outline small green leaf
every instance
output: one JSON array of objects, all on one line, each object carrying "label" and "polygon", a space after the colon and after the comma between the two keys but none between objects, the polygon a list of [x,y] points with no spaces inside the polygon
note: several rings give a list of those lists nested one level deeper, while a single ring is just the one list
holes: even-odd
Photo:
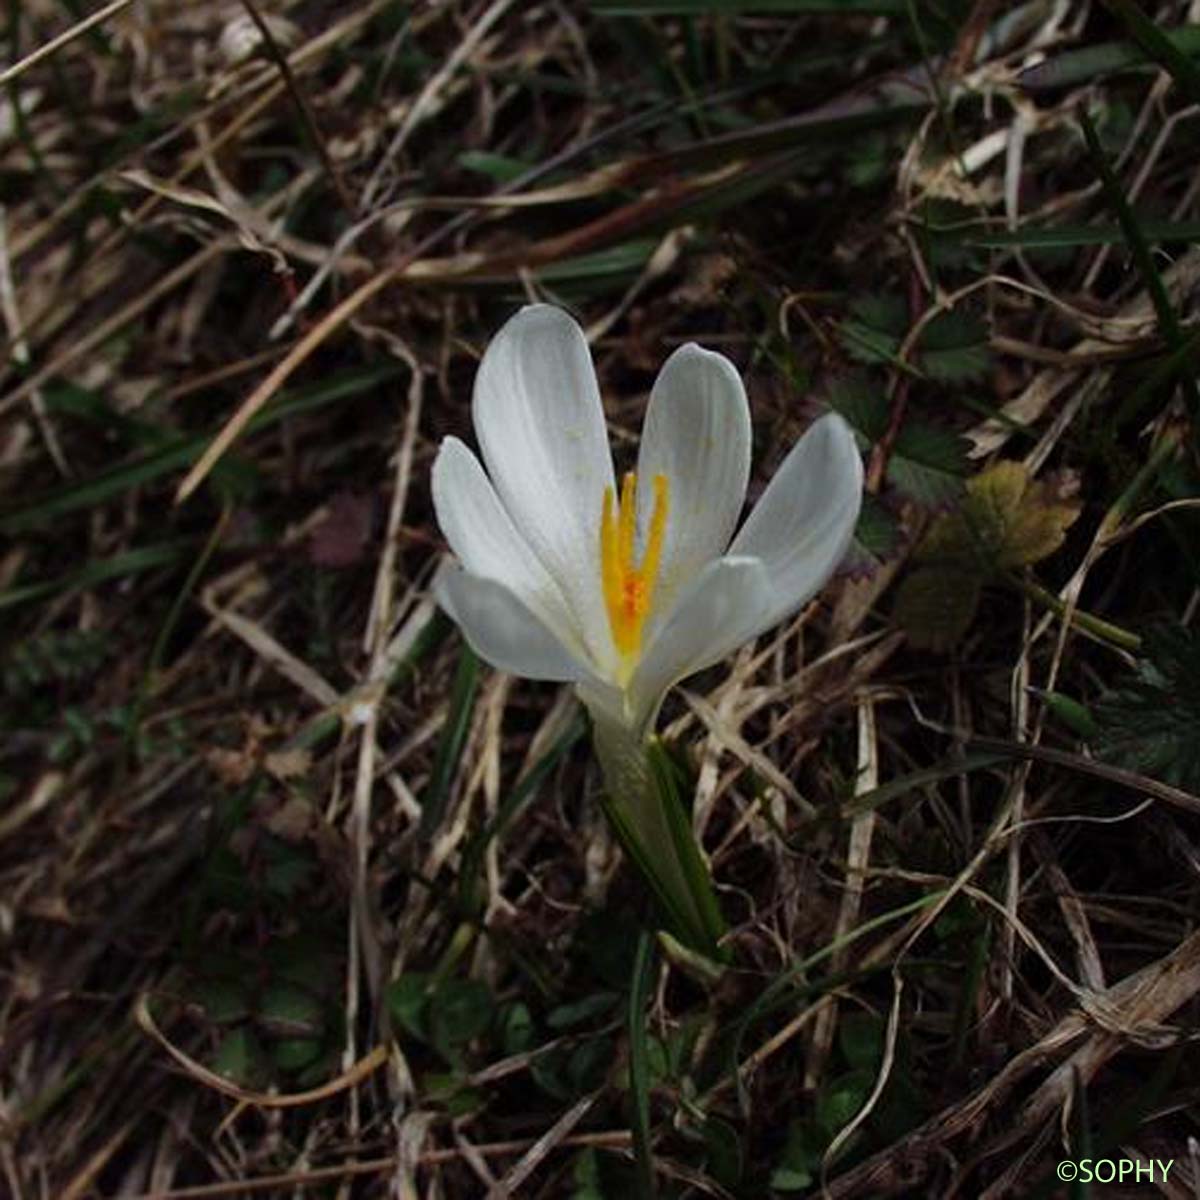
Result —
[{"label": "small green leaf", "polygon": [[431,975],[423,972],[406,972],[397,979],[388,984],[384,994],[389,1013],[393,1021],[412,1036],[422,1041],[429,1040],[427,1014],[431,992],[430,987]]},{"label": "small green leaf", "polygon": [[918,363],[922,371],[931,379],[945,383],[959,383],[979,380],[985,376],[990,366],[987,326],[974,314],[955,310],[944,313],[931,320],[922,332],[918,345]]},{"label": "small green leaf", "polygon": [[566,1101],[572,1098],[572,1090],[565,1079],[568,1056],[568,1050],[560,1045],[552,1049],[534,1056],[530,1063],[530,1075],[534,1082],[552,1098],[558,1101]]},{"label": "small green leaf", "polygon": [[889,419],[886,399],[881,386],[866,373],[859,369],[842,374],[830,384],[826,398],[829,406],[846,420],[857,434],[861,449],[866,449],[883,437],[888,427]]},{"label": "small green leaf", "polygon": [[606,1038],[594,1038],[583,1042],[571,1052],[567,1064],[567,1078],[576,1094],[580,1094],[595,1090],[603,1084],[614,1062],[614,1047],[612,1041]]},{"label": "small green leaf", "polygon": [[829,1082],[817,1096],[814,1118],[831,1139],[853,1120],[870,1094],[875,1081],[875,1073],[870,1070],[855,1070],[846,1073]]},{"label": "small green leaf", "polygon": [[812,1184],[815,1173],[819,1168],[822,1149],[811,1123],[795,1121],[789,1126],[786,1144],[780,1160],[770,1177],[770,1185],[774,1190],[786,1192],[800,1191],[806,1189]]},{"label": "small green leaf", "polygon": [[927,508],[940,508],[954,502],[962,495],[966,470],[966,441],[957,434],[916,420],[906,420],[901,428],[888,461],[887,482],[905,497]]},{"label": "small green leaf", "polygon": [[770,1177],[770,1187],[774,1190],[784,1192],[794,1192],[801,1191],[809,1187],[813,1181],[812,1173],[808,1170],[782,1166],[775,1168]]},{"label": "small green leaf", "polygon": [[884,562],[894,557],[901,545],[902,535],[897,517],[874,495],[865,493],[854,538],[839,570],[853,578],[872,576]]},{"label": "small green leaf", "polygon": [[221,1041],[210,1063],[211,1068],[214,1072],[237,1086],[256,1091],[264,1086],[269,1076],[266,1058],[258,1041],[248,1027],[243,1026],[230,1031]]},{"label": "small green leaf", "polygon": [[1101,730],[1095,718],[1086,706],[1074,699],[1059,692],[1034,688],[1027,689],[1042,699],[1051,713],[1061,721],[1073,732],[1085,740],[1092,740]]},{"label": "small green leaf", "polygon": [[322,1040],[316,1038],[299,1037],[285,1039],[275,1042],[271,1049],[271,1058],[278,1069],[288,1072],[295,1072],[307,1068],[321,1055],[323,1048]]},{"label": "small green leaf", "polygon": [[546,1023],[550,1028],[559,1031],[587,1023],[594,1017],[612,1010],[620,998],[618,993],[605,991],[593,994],[573,1003],[557,1007],[546,1016]]},{"label": "small green leaf", "polygon": [[490,989],[480,981],[468,979],[450,979],[442,983],[437,989],[429,1011],[429,1020],[433,1042],[440,1049],[452,1049],[461,1046],[479,1036],[487,1029],[494,1015],[494,1003]]},{"label": "small green leaf", "polygon": [[1029,565],[1046,557],[1061,545],[1067,530],[1079,515],[1078,504],[1060,499],[1050,485],[1030,479],[1025,465],[1014,461],[1002,461],[968,481],[966,498],[958,513],[944,515],[934,522],[914,554],[915,561],[933,566],[941,565],[986,576],[1000,570]]},{"label": "small green leaf", "polygon": [[858,297],[850,305],[851,315],[840,324],[839,335],[846,352],[857,361],[865,363],[890,363],[894,361],[908,326],[908,317],[905,304],[899,296],[889,293]]},{"label": "small green leaf", "polygon": [[503,184],[510,182],[530,170],[532,164],[524,160],[505,155],[484,151],[468,150],[458,154],[458,164],[465,169],[485,175],[496,183]]},{"label": "small green leaf", "polygon": [[499,1027],[501,1044],[506,1055],[514,1055],[526,1052],[533,1047],[536,1035],[536,1028],[529,1007],[522,1001],[517,1001],[504,1008],[499,1019]]},{"label": "small green leaf", "polygon": [[273,1036],[287,1038],[319,1036],[325,1028],[326,1016],[323,1004],[309,990],[288,982],[277,982],[268,987],[262,995],[257,1016],[258,1023]]},{"label": "small green leaf", "polygon": [[1200,636],[1190,628],[1163,624],[1151,627],[1143,636],[1142,651],[1135,674],[1128,676],[1092,707],[1099,730],[1093,744],[1099,758],[1194,792],[1200,791],[1200,739],[1195,734],[1200,725]]},{"label": "small green leaf", "polygon": [[461,1117],[477,1111],[486,1103],[486,1096],[481,1090],[467,1086],[467,1076],[460,1072],[431,1072],[421,1076],[421,1093],[443,1105],[451,1117]]}]

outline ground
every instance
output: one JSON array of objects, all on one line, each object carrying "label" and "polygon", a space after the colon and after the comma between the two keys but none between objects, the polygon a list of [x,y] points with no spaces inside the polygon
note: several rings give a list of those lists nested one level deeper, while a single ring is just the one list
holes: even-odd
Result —
[{"label": "ground", "polygon": [[[1198,1186],[1195,1025],[1200,984],[1200,691],[1196,323],[1200,271],[1198,7],[899,0],[601,0],[590,3],[31,0],[5,8],[0,298],[7,352],[0,406],[0,1168],[13,1198],[336,1196],[342,1197],[1193,1196]],[[752,502],[809,423],[832,407],[855,429],[866,465],[863,516],[842,571],[794,618],[672,692],[658,724],[729,929],[718,962],[680,948],[605,821],[586,717],[569,687],[505,676],[478,660],[430,596],[446,548],[430,503],[430,465],[443,436],[473,441],[469,396],[479,357],[508,316],[531,299],[566,306],[588,331],[619,468],[632,463],[650,383],[672,349],[691,340],[728,355],[745,377],[755,431]]]}]

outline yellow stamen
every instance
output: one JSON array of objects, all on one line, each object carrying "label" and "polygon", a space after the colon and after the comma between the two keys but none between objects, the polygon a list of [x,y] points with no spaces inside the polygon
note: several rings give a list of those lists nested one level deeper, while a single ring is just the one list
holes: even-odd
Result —
[{"label": "yellow stamen", "polygon": [[637,485],[635,472],[628,472],[623,479],[619,504],[615,503],[613,488],[605,488],[600,533],[601,571],[604,597],[614,643],[623,663],[624,672],[629,673],[640,655],[643,629],[654,599],[668,512],[668,481],[663,473],[653,479],[654,503],[641,564],[634,564]]}]

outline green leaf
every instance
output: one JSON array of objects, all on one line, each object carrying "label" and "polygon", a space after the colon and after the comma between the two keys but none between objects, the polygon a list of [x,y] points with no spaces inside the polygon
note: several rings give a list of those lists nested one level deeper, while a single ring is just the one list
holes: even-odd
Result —
[{"label": "green leaf", "polygon": [[775,1190],[785,1192],[801,1191],[810,1187],[819,1168],[823,1147],[811,1123],[794,1121],[789,1126],[787,1140],[779,1162],[770,1176],[770,1186]]},{"label": "green leaf", "polygon": [[490,990],[484,982],[468,979],[448,979],[437,988],[429,1010],[429,1021],[433,1042],[439,1049],[453,1050],[482,1035],[489,1026],[494,1015],[494,1001]]},{"label": "green leaf", "polygon": [[557,1046],[547,1051],[535,1055],[530,1063],[530,1075],[534,1082],[553,1099],[557,1101],[569,1101],[572,1097],[572,1089],[565,1078],[569,1052],[566,1047]]},{"label": "green leaf", "polygon": [[280,982],[269,986],[262,995],[257,1016],[259,1025],[274,1036],[287,1038],[319,1036],[325,1028],[326,1016],[324,1005],[309,991],[292,983]]},{"label": "green leaf", "polygon": [[916,420],[906,420],[897,437],[888,461],[886,481],[905,497],[926,508],[940,508],[954,502],[963,492],[963,479],[966,473],[966,441],[957,434]]},{"label": "green leaf", "polygon": [[1088,708],[1075,699],[1058,692],[1036,688],[1027,689],[1043,700],[1050,712],[1078,736],[1089,741],[1097,736],[1100,730],[1097,721]]},{"label": "green leaf", "polygon": [[269,1077],[268,1062],[260,1044],[248,1027],[242,1026],[229,1032],[221,1041],[209,1064],[212,1071],[237,1086],[251,1090],[259,1090],[265,1085]]},{"label": "green leaf", "polygon": [[921,369],[930,379],[945,383],[958,383],[976,381],[984,377],[990,366],[987,326],[979,317],[970,313],[955,310],[944,313],[931,320],[922,332],[918,345],[918,362]]},{"label": "green leaf", "polygon": [[263,881],[268,891],[284,900],[289,899],[309,881],[317,869],[317,865],[312,856],[304,850],[272,838],[264,840],[264,856],[267,861]]},{"label": "green leaf", "polygon": [[575,1095],[594,1091],[603,1085],[614,1062],[615,1048],[610,1038],[591,1038],[575,1047],[569,1054],[566,1071],[567,1078]]},{"label": "green leaf", "polygon": [[613,276],[631,275],[641,270],[649,260],[659,243],[658,238],[644,238],[622,243],[587,254],[561,260],[536,269],[534,273],[538,279],[548,283],[562,283]]},{"label": "green leaf", "polygon": [[555,1008],[546,1016],[546,1023],[549,1028],[559,1031],[588,1023],[593,1017],[609,1012],[617,1003],[620,997],[616,992],[598,992],[586,997],[582,1000]]},{"label": "green leaf", "polygon": [[323,1042],[317,1038],[298,1037],[285,1039],[275,1042],[271,1049],[271,1057],[276,1067],[287,1072],[300,1071],[312,1065],[319,1057],[323,1050]]},{"label": "green leaf", "polygon": [[651,737],[645,746],[652,788],[663,810],[666,821],[694,908],[698,913],[703,927],[691,930],[686,942],[687,948],[718,962],[726,962],[729,952],[719,949],[719,943],[727,929],[713,887],[708,867],[700,852],[692,825],[690,813],[684,806],[681,790],[683,780],[680,768],[657,737]]},{"label": "green leaf", "polygon": [[480,1089],[469,1087],[466,1075],[460,1071],[428,1072],[421,1077],[420,1083],[421,1093],[433,1101],[442,1105],[451,1117],[462,1117],[478,1110],[486,1103],[486,1097]]},{"label": "green leaf", "polygon": [[[909,416],[901,427],[889,454],[886,479],[902,496],[926,507],[942,507],[955,501],[962,493],[968,443],[958,435]],[[865,450],[883,439],[890,423],[888,404],[882,386],[863,371],[852,371],[835,380],[829,387],[826,398],[830,407],[844,417],[855,432],[861,448]],[[895,522],[883,519],[878,507],[872,512],[870,500],[864,504],[865,520],[874,521],[875,531],[891,545]],[[865,530],[860,517],[859,535]]]},{"label": "green leaf", "polygon": [[886,398],[882,387],[864,371],[854,370],[840,376],[830,384],[826,398],[830,407],[844,418],[856,433],[861,449],[867,449],[882,438],[886,432],[889,421]]},{"label": "green leaf", "polygon": [[897,517],[875,496],[868,493],[864,497],[853,540],[840,569],[850,577],[872,576],[883,563],[894,557],[901,545],[902,535]]},{"label": "green leaf", "polygon": [[424,972],[406,972],[387,985],[383,996],[392,1020],[412,1036],[422,1041],[430,1039],[426,1018],[431,991],[431,974]]},{"label": "green leaf", "polygon": [[1031,479],[1024,464],[1004,459],[967,482],[967,496],[958,512],[941,516],[934,522],[915,552],[914,561],[932,565],[945,564],[961,571],[971,570],[983,576],[1040,561],[1056,550],[1080,512],[1078,504],[1060,498],[1049,484]]},{"label": "green leaf", "polygon": [[818,1093],[814,1115],[816,1121],[831,1139],[853,1120],[870,1094],[875,1081],[875,1072],[871,1070],[852,1070],[832,1080]]},{"label": "green leaf", "polygon": [[531,169],[532,164],[522,159],[486,151],[468,150],[458,154],[458,163],[464,169],[483,174],[498,184],[510,183]]},{"label": "green leaf", "polygon": [[1142,639],[1142,654],[1135,673],[1125,678],[1092,707],[1099,730],[1092,745],[1099,758],[1191,792],[1200,791],[1200,739],[1195,735],[1200,726],[1200,635],[1190,628],[1164,624],[1151,627]]},{"label": "green leaf", "polygon": [[510,1056],[526,1052],[532,1048],[535,1042],[536,1028],[528,1005],[521,1001],[515,1001],[502,1010],[498,1023],[501,1043],[504,1053]]},{"label": "green leaf", "polygon": [[862,296],[850,302],[851,315],[839,325],[839,335],[848,354],[858,361],[865,363],[890,363],[894,361],[908,327],[908,314],[903,300],[893,293]]}]

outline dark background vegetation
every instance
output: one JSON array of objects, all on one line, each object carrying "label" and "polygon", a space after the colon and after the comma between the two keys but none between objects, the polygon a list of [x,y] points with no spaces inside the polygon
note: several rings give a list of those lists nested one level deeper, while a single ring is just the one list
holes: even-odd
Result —
[{"label": "dark background vegetation", "polygon": [[[1200,591],[1196,448],[1200,37],[1196,5],[974,0],[597,0],[593,3],[11,0],[1,11],[5,89],[0,112],[0,305],[6,349],[0,416],[0,1189],[17,1198],[281,1196],[614,1197],[1195,1195],[1200,965],[1200,649],[1191,630]],[[730,355],[748,381],[756,438],[752,499],[812,417],[832,404],[861,436],[869,496],[847,569],[797,618],[671,696],[663,731],[693,773],[693,813],[730,926],[730,967],[695,962],[651,936],[655,913],[599,815],[597,773],[570,689],[499,676],[476,661],[427,594],[444,547],[431,514],[428,467],[443,435],[470,437],[469,395],[477,359],[503,320],[531,298],[567,305],[589,330],[618,458],[632,458],[648,386],[672,347],[692,339]],[[1059,1185],[1058,1160],[1174,1160],[1157,1184]]]}]

